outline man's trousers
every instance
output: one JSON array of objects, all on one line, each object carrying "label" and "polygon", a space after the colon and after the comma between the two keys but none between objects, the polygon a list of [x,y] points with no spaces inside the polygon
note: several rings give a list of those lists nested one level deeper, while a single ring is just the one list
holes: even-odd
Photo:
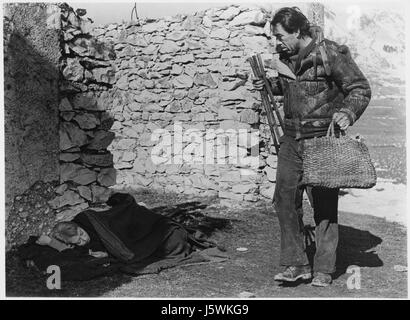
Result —
[{"label": "man's trousers", "polygon": [[[295,140],[293,137],[284,135],[280,139],[280,148],[278,159],[275,194],[274,195],[274,204],[278,216],[281,232],[281,246],[280,265],[287,266],[295,266],[308,265],[309,263],[306,253],[305,239],[304,235],[303,214],[302,204],[304,187],[300,185],[303,171],[302,167],[303,140]],[[316,225],[315,235],[316,249],[313,268],[314,272],[332,273],[336,271],[336,252],[338,241],[338,197],[339,189],[331,189],[327,188],[313,187],[312,194],[314,214],[314,218]]]}]

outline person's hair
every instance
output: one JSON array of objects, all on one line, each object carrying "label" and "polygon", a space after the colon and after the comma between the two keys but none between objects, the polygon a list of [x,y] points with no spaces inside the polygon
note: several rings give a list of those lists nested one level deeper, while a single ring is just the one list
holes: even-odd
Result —
[{"label": "person's hair", "polygon": [[306,16],[302,13],[298,7],[283,7],[276,12],[273,18],[270,23],[271,30],[273,30],[277,24],[281,24],[284,30],[289,33],[294,33],[300,30],[300,37],[311,36],[310,27],[310,23]]},{"label": "person's hair", "polygon": [[76,223],[69,221],[65,222],[60,222],[55,225],[52,230],[51,234],[54,238],[63,242],[68,243],[70,238],[78,234],[78,226]]}]

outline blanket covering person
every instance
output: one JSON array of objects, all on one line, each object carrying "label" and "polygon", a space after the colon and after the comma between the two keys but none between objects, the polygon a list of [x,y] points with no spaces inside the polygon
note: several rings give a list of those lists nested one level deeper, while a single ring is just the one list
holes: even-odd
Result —
[{"label": "blanket covering person", "polygon": [[[18,252],[21,259],[32,262],[36,268],[43,272],[51,265],[56,265],[60,267],[62,277],[66,280],[85,280],[118,272],[122,272],[135,275],[147,273],[156,273],[163,269],[183,265],[227,260],[227,256],[212,243],[202,238],[197,238],[180,224],[165,216],[155,213],[143,206],[138,205],[130,194],[114,193],[107,202],[111,209],[104,211],[85,210],[79,214],[72,220],[88,233],[90,240],[86,245],[60,251],[47,246],[43,246],[36,243],[37,237],[31,237],[27,243],[19,247]],[[104,251],[108,252],[108,257],[96,258],[88,254],[89,250],[96,251]]]}]

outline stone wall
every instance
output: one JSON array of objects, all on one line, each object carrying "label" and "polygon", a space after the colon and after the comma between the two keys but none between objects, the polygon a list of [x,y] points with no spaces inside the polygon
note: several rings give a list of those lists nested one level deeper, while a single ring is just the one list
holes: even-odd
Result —
[{"label": "stone wall", "polygon": [[[146,188],[178,193],[220,197],[227,205],[234,201],[253,201],[272,197],[276,173],[276,158],[265,116],[261,106],[259,93],[252,90],[251,71],[247,58],[258,51],[270,60],[273,44],[269,38],[269,22],[272,13],[260,8],[236,5],[212,9],[190,15],[179,15],[156,20],[148,19],[122,24],[113,24],[91,28],[91,19],[85,17],[85,10],[72,8],[65,4],[60,4],[52,15],[46,10],[46,29],[52,26],[61,30],[54,43],[48,50],[55,53],[53,85],[60,75],[58,86],[49,91],[53,94],[52,121],[41,122],[43,132],[52,132],[54,139],[52,143],[45,139],[45,145],[54,156],[43,161],[56,177],[57,155],[60,166],[58,177],[60,184],[56,190],[58,196],[48,203],[58,212],[57,218],[69,219],[92,203],[105,202],[112,190]],[[47,73],[37,69],[33,74],[51,78]],[[21,121],[28,122],[32,118],[24,116]],[[9,125],[14,131],[19,126]],[[54,130],[43,130],[51,125]],[[42,146],[36,146],[37,154]],[[42,23],[36,21],[37,29]]]},{"label": "stone wall", "polygon": [[23,192],[39,180],[47,181],[58,180],[59,175],[58,160],[58,86],[60,50],[59,30],[52,24],[50,18],[51,12],[48,5],[42,4],[10,4],[4,5],[4,97],[5,180],[6,219],[14,196]]},{"label": "stone wall", "polygon": [[[260,103],[260,94],[252,89],[250,65],[246,60],[256,50],[264,53],[268,52],[269,13],[257,8],[231,6],[219,9],[212,9],[192,15],[181,15],[155,20],[145,20],[138,23],[112,24],[91,30],[92,38],[71,40],[69,52],[82,53],[84,58],[67,59],[66,77],[80,83],[81,93],[76,93],[70,102],[93,112],[103,112],[104,116],[114,120],[109,130],[116,137],[108,147],[113,156],[114,167],[117,171],[116,183],[112,188],[150,188],[179,193],[218,197],[230,201],[256,201],[263,197],[272,198],[276,169],[276,157],[269,141],[270,134]],[[105,56],[96,57],[95,41],[114,47],[114,57],[110,66]],[[232,140],[235,147],[233,153],[218,153],[219,148],[231,146]],[[95,67],[87,59],[101,62],[97,69],[89,70]],[[207,144],[213,145],[215,149],[206,149]]]},{"label": "stone wall", "polygon": [[114,140],[114,132],[109,131],[114,121],[108,111],[111,107],[111,102],[113,98],[109,93],[115,78],[115,69],[112,65],[116,55],[111,45],[99,42],[89,34],[90,19],[84,17],[86,10],[79,9],[75,10],[65,4],[60,4],[62,37],[61,42],[62,57],[60,67],[61,74],[59,112],[60,117],[59,134],[60,185],[56,189],[57,197],[48,203],[57,212],[57,220],[69,220],[92,204],[105,202],[108,198],[111,191],[108,187],[115,184],[116,172],[113,166],[113,156],[106,148]]},{"label": "stone wall", "polygon": [[[60,127],[61,195],[54,205],[82,203],[78,205],[77,212],[92,202],[105,201],[111,190],[147,188],[179,193],[219,197],[225,205],[240,201],[253,201],[272,198],[276,174],[277,157],[271,141],[271,135],[258,93],[253,90],[251,79],[252,70],[246,58],[255,53],[262,53],[267,62],[273,57],[274,39],[270,39],[270,20],[275,9],[266,10],[259,7],[232,5],[208,10],[190,15],[184,15],[102,26],[91,28],[90,19],[85,17],[85,10],[63,7],[62,24],[64,43],[62,74],[65,81],[61,88],[62,96],[60,107],[61,123]],[[323,26],[322,4],[302,4],[301,8],[310,20]],[[281,107],[281,97],[276,102]]]}]

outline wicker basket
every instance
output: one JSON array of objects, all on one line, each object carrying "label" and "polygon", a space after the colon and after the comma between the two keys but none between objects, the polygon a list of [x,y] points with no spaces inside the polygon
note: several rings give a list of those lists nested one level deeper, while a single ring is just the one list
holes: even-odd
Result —
[{"label": "wicker basket", "polygon": [[303,161],[303,177],[302,184],[310,186],[317,186],[329,188],[372,188],[376,183],[377,178],[375,169],[372,163],[368,149],[364,143],[343,134],[337,138],[334,133],[334,122],[332,121],[330,125],[326,136],[318,138],[308,139],[304,141]]}]

